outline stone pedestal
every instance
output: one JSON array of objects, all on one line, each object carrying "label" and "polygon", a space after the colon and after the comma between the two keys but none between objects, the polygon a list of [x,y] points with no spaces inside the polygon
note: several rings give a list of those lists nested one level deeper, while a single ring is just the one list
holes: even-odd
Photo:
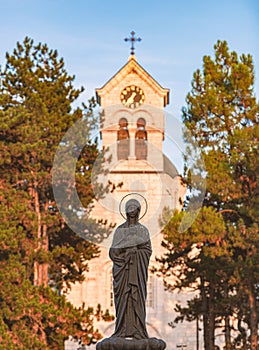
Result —
[{"label": "stone pedestal", "polygon": [[115,337],[111,337],[103,340],[97,344],[96,349],[97,350],[163,350],[166,348],[166,344],[163,340],[155,338],[149,338],[137,340],[138,339],[131,339]]}]

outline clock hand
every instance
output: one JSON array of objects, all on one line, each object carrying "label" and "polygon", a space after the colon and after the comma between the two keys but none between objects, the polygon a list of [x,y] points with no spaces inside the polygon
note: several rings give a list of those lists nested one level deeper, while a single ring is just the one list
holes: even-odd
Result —
[{"label": "clock hand", "polygon": [[133,92],[130,97],[129,97],[127,101],[127,105],[132,105],[130,104],[134,103],[135,95],[136,97],[136,92]]}]

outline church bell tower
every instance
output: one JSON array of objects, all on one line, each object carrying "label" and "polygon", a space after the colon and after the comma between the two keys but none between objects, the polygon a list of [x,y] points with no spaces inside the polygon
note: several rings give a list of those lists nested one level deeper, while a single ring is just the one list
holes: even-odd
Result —
[{"label": "church bell tower", "polygon": [[[109,182],[123,185],[112,194],[114,200],[107,200],[105,207],[113,209],[107,216],[117,224],[122,221],[116,207],[124,195],[132,192],[141,194],[146,198],[149,208],[143,224],[149,227],[152,236],[156,235],[160,230],[158,221],[164,207],[174,208],[179,205],[180,189],[180,182],[176,168],[163,153],[163,145],[165,129],[165,120],[164,107],[169,104],[169,89],[162,87],[137,61],[134,53],[134,44],[137,40],[133,31],[131,37],[124,39],[132,43],[130,56],[127,63],[107,82],[100,88],[96,88],[96,99],[102,110],[101,140],[103,148],[107,150],[112,160],[109,166]],[[103,206],[96,203],[95,214],[104,218]]]}]

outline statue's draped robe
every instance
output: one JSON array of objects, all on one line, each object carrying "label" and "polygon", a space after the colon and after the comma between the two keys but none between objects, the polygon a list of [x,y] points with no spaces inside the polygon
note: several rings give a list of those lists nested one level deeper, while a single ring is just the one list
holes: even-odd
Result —
[{"label": "statue's draped robe", "polygon": [[110,249],[110,257],[113,262],[114,293],[116,313],[116,325],[113,337],[123,337],[121,338],[131,337],[137,339],[143,339],[148,338],[145,321],[146,317],[146,309],[145,305],[147,290],[148,267],[150,258],[152,251],[151,244],[148,231],[146,227],[138,223],[132,227],[129,227],[127,222],[117,228],[115,232],[112,246]]}]

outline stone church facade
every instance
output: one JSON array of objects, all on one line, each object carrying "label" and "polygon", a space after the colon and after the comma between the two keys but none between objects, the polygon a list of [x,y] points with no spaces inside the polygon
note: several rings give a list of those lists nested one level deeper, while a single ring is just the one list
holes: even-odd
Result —
[{"label": "stone church facade", "polygon": [[[95,204],[93,211],[93,216],[118,225],[124,221],[119,210],[120,201],[126,195],[133,192],[142,195],[146,200],[148,204],[147,212],[141,221],[150,231],[153,252],[150,263],[150,269],[157,264],[155,258],[163,254],[161,228],[159,224],[159,219],[165,206],[171,209],[180,208],[179,198],[183,198],[185,190],[181,184],[179,176],[175,166],[163,153],[162,149],[165,131],[164,107],[169,104],[169,89],[163,88],[137,61],[134,55],[130,55],[128,62],[101,88],[96,89],[97,100],[102,110],[101,138],[103,148],[108,149],[105,156],[111,160],[107,165],[108,172],[98,178],[104,185],[108,183],[121,184],[114,191]],[[173,328],[170,324],[176,316],[174,309],[177,303],[182,303],[190,297],[188,290],[183,294],[173,293],[165,291],[162,279],[149,271],[148,288],[146,305],[147,309],[147,326],[149,335],[164,339],[167,344],[167,349],[184,348],[188,350],[196,350],[196,324],[182,323]],[[95,308],[99,303],[104,311],[108,309],[111,314],[115,314],[112,285],[112,264],[108,254],[112,238],[112,234],[101,246],[101,253],[99,257],[89,262],[89,271],[84,282],[75,284],[67,297],[74,305],[79,307],[84,303]],[[114,322],[104,322],[99,322],[96,326],[105,337],[111,336],[114,330]],[[66,350],[73,350],[79,348],[78,344],[68,341],[65,346]],[[88,349],[95,349],[94,345]]]}]

